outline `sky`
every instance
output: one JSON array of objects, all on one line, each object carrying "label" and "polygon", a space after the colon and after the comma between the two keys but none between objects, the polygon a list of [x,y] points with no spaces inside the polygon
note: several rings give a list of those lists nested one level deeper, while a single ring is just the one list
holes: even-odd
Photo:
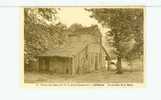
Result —
[{"label": "sky", "polygon": [[90,12],[84,10],[84,8],[80,7],[64,7],[63,9],[62,7],[58,14],[58,18],[60,22],[66,25],[68,26],[66,27],[68,27],[74,23],[78,23],[83,25],[84,26],[91,26],[93,23],[93,25],[96,24],[98,25],[101,32],[101,33],[105,33],[108,29],[102,27],[94,18],[90,18],[89,15],[90,17]]},{"label": "sky", "polygon": [[65,7],[63,8],[59,8],[62,9],[58,12],[57,17],[58,17],[58,21],[59,21],[64,24],[68,27],[73,24],[75,23],[82,24],[82,25],[87,27],[93,25],[97,24],[99,28],[101,33],[102,33],[102,43],[105,47],[108,52],[112,51],[109,48],[109,44],[108,46],[105,36],[104,32],[105,33],[110,30],[107,28],[102,27],[102,25],[97,22],[98,21],[93,18],[90,18],[90,14],[92,13],[89,12],[84,10],[84,8],[80,7]]}]

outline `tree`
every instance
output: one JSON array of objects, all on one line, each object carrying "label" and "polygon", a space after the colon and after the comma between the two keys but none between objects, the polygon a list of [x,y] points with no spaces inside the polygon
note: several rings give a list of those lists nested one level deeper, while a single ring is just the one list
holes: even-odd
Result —
[{"label": "tree", "polygon": [[91,12],[91,16],[90,17],[94,18],[105,27],[111,28],[110,29],[110,31],[106,33],[107,40],[115,50],[116,51],[114,51],[117,56],[117,72],[118,74],[122,73],[122,69],[121,60],[123,57],[126,58],[130,58],[134,56],[136,55],[134,54],[143,54],[143,19],[144,21],[143,9],[141,8],[100,8],[98,9],[85,9],[90,12]]},{"label": "tree", "polygon": [[42,53],[51,48],[63,43],[64,39],[62,34],[63,34],[66,29],[66,26],[60,23],[56,23],[56,19],[57,9],[53,8],[25,8],[24,11],[24,61],[25,65],[30,67],[30,64],[33,62],[37,61],[37,56]]},{"label": "tree", "polygon": [[[34,22],[34,24],[38,23],[41,24],[39,23],[43,24],[46,24],[46,22],[52,21],[56,20],[57,16],[56,18],[57,10],[58,9],[52,8],[25,8],[24,11],[24,23],[26,24],[30,24],[28,23],[33,24]],[[43,23],[41,22],[45,22]]]}]

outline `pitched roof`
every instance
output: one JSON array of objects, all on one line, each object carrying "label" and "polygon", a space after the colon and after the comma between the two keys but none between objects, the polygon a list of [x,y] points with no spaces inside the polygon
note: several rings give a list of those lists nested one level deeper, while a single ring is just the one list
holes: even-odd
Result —
[{"label": "pitched roof", "polygon": [[[43,54],[38,56],[43,57],[47,57],[51,56],[52,58],[52,56],[65,57],[74,57],[72,56],[76,55],[88,45],[84,43],[72,43],[64,47],[54,48],[49,50]],[[100,46],[103,48],[103,49],[106,55],[106,59],[109,60],[110,60],[110,56],[109,55],[105,49],[103,45]]]},{"label": "pitched roof", "polygon": [[111,58],[109,54],[107,52],[104,46],[101,44],[101,46],[103,49],[106,55],[106,60],[111,60]]},{"label": "pitched roof", "polygon": [[51,49],[44,53],[44,54],[38,56],[52,56],[67,57],[72,57],[77,54],[84,48],[86,47],[86,44],[78,43],[72,43],[63,47],[55,48]]},{"label": "pitched roof", "polygon": [[101,33],[97,25],[93,25],[89,27],[86,27],[80,28],[74,31],[68,32],[68,35],[78,35],[85,34],[89,34],[97,36],[101,36]]}]

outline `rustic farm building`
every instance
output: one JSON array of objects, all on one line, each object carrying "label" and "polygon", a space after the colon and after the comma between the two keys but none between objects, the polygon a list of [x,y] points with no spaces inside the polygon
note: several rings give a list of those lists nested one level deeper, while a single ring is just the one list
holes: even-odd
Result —
[{"label": "rustic farm building", "polygon": [[76,30],[73,32],[68,32],[67,39],[68,40],[65,46],[48,50],[48,51],[41,55],[39,55],[39,70],[42,71],[49,71],[55,73],[60,73],[73,74],[82,73],[91,72],[96,70],[105,69],[105,60],[108,60],[109,58],[109,57],[105,49],[102,44],[102,36],[97,26],[90,26],[92,27],[82,28],[78,29],[80,30]]}]

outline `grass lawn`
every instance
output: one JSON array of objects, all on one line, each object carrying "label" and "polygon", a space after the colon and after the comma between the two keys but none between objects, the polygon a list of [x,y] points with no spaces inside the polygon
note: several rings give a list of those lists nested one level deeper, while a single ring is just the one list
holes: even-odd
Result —
[{"label": "grass lawn", "polygon": [[122,74],[115,74],[115,72],[109,72],[95,71],[97,72],[93,72],[84,74],[73,75],[61,74],[51,74],[43,73],[29,72],[25,72],[24,77],[24,82],[27,83],[70,83],[68,82],[73,83],[71,82],[76,83],[127,83],[125,82],[134,83],[142,83],[144,79],[143,72],[140,71],[136,72],[125,72]]}]

